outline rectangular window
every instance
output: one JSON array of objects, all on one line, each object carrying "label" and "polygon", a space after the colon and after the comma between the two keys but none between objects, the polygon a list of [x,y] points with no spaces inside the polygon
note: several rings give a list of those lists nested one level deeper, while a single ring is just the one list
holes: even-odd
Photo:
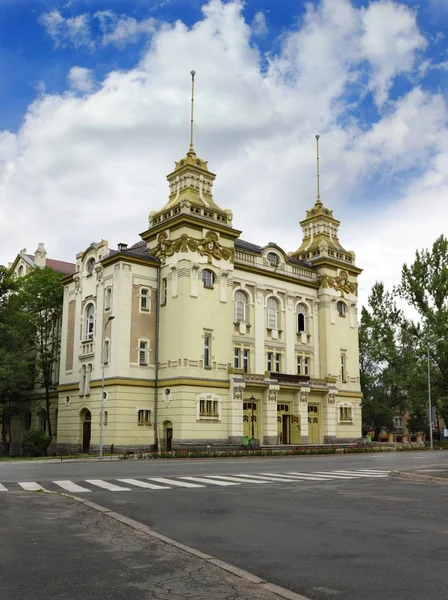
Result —
[{"label": "rectangular window", "polygon": [[276,353],[275,358],[275,371],[276,373],[280,373],[281,371],[281,355],[280,353]]},{"label": "rectangular window", "polygon": [[273,370],[273,354],[272,352],[268,352],[267,355],[267,370],[270,372],[274,371]]},{"label": "rectangular window", "polygon": [[104,426],[107,426],[108,422],[108,412],[106,411],[104,411]]},{"label": "rectangular window", "polygon": [[219,417],[219,402],[215,400],[210,400],[200,399],[200,416],[207,417]]},{"label": "rectangular window", "polygon": [[151,411],[149,410],[139,410],[138,413],[138,424],[141,425],[150,425],[150,419]]},{"label": "rectangular window", "polygon": [[240,368],[241,360],[241,352],[240,348],[234,348],[234,368],[238,369]]},{"label": "rectangular window", "polygon": [[209,334],[205,334],[204,337],[204,367],[209,368],[211,368],[211,335]]},{"label": "rectangular window", "polygon": [[342,382],[346,382],[346,358],[345,354],[341,354],[341,378]]},{"label": "rectangular window", "polygon": [[103,357],[104,364],[109,364],[110,358],[110,340],[108,339],[107,338],[104,342],[104,359]]},{"label": "rectangular window", "polygon": [[149,289],[143,287],[140,291],[140,310],[146,312],[148,312],[150,307],[150,302]]},{"label": "rectangular window", "polygon": [[250,354],[248,349],[244,349],[243,352],[243,369],[245,373],[248,373],[249,372],[250,364]]},{"label": "rectangular window", "polygon": [[112,297],[112,289],[111,287],[107,287],[105,291],[105,299],[104,306],[106,311],[108,311],[111,309]]},{"label": "rectangular window", "polygon": [[148,363],[148,341],[140,341],[139,344],[139,364],[142,365],[147,365]]},{"label": "rectangular window", "polygon": [[302,358],[301,356],[297,356],[297,374],[300,375],[302,374]]},{"label": "rectangular window", "polygon": [[353,419],[352,411],[352,407],[346,406],[340,406],[339,409],[339,415],[340,421],[347,421],[351,422]]},{"label": "rectangular window", "polygon": [[307,377],[310,373],[310,359],[307,357],[305,357],[304,360],[304,375],[307,375]]},{"label": "rectangular window", "polygon": [[167,301],[168,289],[167,282],[167,278],[163,278],[161,284],[161,306],[166,305]]}]

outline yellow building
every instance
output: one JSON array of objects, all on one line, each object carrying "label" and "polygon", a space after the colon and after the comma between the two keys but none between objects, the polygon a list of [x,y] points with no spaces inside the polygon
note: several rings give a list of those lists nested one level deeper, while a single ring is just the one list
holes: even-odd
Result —
[{"label": "yellow building", "polygon": [[289,254],[272,242],[263,247],[241,240],[241,231],[235,228],[231,211],[220,208],[213,196],[214,175],[206,162],[196,155],[191,142],[189,151],[168,176],[169,194],[167,205],[149,215],[149,225],[136,244],[112,250],[104,239],[77,255],[76,272],[65,279],[58,415],[58,446],[69,451],[98,449],[100,430],[100,405],[103,363],[105,392],[104,449],[147,449],[156,443],[165,448],[211,445],[241,445],[245,436],[263,445],[290,444],[314,444],[352,441],[361,438],[361,422],[357,311],[357,276],[362,272],[355,264],[355,255],[341,247],[338,231],[339,223],[318,198],[301,223],[303,240],[298,250]]}]

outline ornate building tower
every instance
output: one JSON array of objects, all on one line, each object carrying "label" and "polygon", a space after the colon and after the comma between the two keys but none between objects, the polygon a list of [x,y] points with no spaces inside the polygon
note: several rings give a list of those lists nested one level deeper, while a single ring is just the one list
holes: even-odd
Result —
[{"label": "ornate building tower", "polygon": [[[192,71],[191,129],[190,146],[186,156],[175,164],[175,170],[167,176],[170,188],[169,202],[159,211],[150,213],[148,230],[142,234],[151,254],[161,260],[159,294],[159,371],[156,383],[160,390],[159,411],[160,436],[166,439],[172,437],[183,442],[198,442],[202,439],[228,439],[226,416],[228,393],[228,363],[232,353],[232,314],[233,309],[232,280],[235,253],[234,242],[241,232],[232,228],[232,211],[222,209],[214,202],[212,189],[215,175],[209,171],[207,163],[196,155],[193,144],[194,71]],[[203,388],[204,394],[198,393],[198,388]]]},{"label": "ornate building tower", "polygon": [[339,240],[338,233],[340,222],[333,217],[333,211],[324,206],[320,197],[319,136],[316,136],[317,148],[317,197],[314,207],[307,211],[305,220],[300,223],[303,231],[303,240],[299,249],[290,257],[309,262],[317,270],[319,284],[318,301],[320,377],[328,382],[330,388],[326,400],[326,408],[324,412],[324,442],[333,442],[336,438],[336,426],[338,425],[339,436],[350,438],[359,436],[360,432],[353,434],[347,417],[346,432],[341,432],[341,426],[344,426],[344,414],[351,415],[351,425],[360,423],[361,415],[360,403],[359,354],[357,315],[357,294],[358,290],[357,277],[363,271],[355,266],[355,253],[344,249]]}]

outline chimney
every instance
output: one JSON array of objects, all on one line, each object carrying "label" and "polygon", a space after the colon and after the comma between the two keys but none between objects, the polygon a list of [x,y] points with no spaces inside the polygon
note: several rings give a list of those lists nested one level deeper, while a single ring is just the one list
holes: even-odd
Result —
[{"label": "chimney", "polygon": [[46,251],[43,243],[39,243],[38,246],[37,250],[35,252],[35,258],[34,262],[37,267],[44,268],[46,265],[46,257],[47,253]]},{"label": "chimney", "polygon": [[124,243],[118,243],[117,247],[120,252],[123,251],[127,250],[128,244]]}]

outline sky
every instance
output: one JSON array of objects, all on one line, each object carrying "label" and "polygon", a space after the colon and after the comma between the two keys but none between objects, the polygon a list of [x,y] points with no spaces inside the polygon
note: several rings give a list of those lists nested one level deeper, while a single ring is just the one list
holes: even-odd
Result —
[{"label": "sky", "polygon": [[249,0],[41,0],[0,0],[0,264],[8,264],[23,247],[31,254],[43,242],[50,258],[71,261],[93,241],[107,240],[113,249],[120,242],[133,244],[148,227],[148,213],[161,208],[169,198],[166,176],[186,153],[189,142],[190,70],[196,70],[195,150],[217,176],[213,195],[219,206],[233,210],[235,227],[244,231],[241,238],[262,245],[272,241],[291,252],[300,246],[302,235],[299,223],[316,200],[315,134],[320,134],[321,198],[341,222],[340,240],[345,249],[356,251],[356,264],[364,270],[360,278],[360,302],[365,303],[373,282],[383,280],[388,288],[399,283],[402,264],[412,262],[416,249],[429,248],[440,234],[448,234],[448,0]]}]

